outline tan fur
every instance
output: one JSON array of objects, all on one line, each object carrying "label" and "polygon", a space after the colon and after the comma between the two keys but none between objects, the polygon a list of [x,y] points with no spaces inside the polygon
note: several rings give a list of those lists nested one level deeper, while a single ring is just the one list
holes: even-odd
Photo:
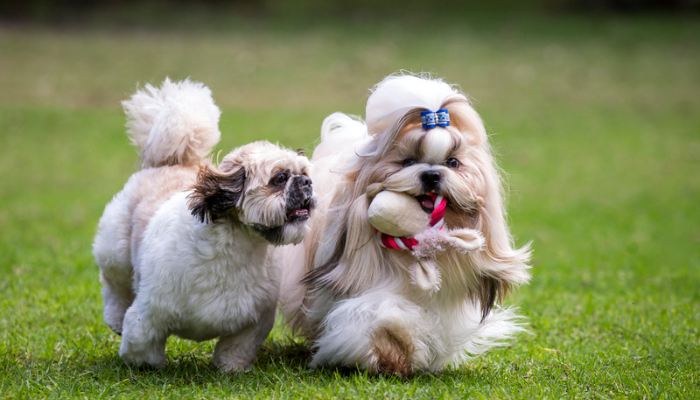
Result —
[{"label": "tan fur", "polygon": [[[129,259],[138,252],[148,223],[159,207],[177,191],[182,190],[192,185],[197,176],[198,170],[197,165],[176,165],[142,169],[133,175],[129,180],[134,190],[128,192],[127,207],[129,236],[131,241]],[[108,285],[123,293],[119,296],[123,301],[124,310],[131,305],[135,296],[132,285],[125,285],[122,281],[130,281],[137,282],[140,278],[138,270],[127,268],[123,277],[116,274],[101,274],[101,279]]]},{"label": "tan fur", "polygon": [[197,176],[199,168],[195,165],[183,166],[177,165],[143,169],[131,178],[143,183],[135,185],[136,189],[132,194],[129,204],[129,211],[132,216],[132,248],[137,252],[148,222],[161,205],[177,191],[190,187],[194,182]]},{"label": "tan fur", "polygon": [[403,378],[412,372],[412,367],[410,361],[410,355],[412,351],[412,347],[410,343],[410,337],[399,329],[392,329],[382,328],[372,334],[372,341],[374,345],[373,352],[373,357],[376,357],[376,370],[369,372],[391,375],[396,375]]}]

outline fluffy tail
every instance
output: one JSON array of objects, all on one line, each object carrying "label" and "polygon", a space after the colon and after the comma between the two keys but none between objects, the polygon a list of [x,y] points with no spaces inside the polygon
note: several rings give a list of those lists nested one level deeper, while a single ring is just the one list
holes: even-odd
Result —
[{"label": "fluffy tail", "polygon": [[321,133],[321,141],[314,151],[313,160],[319,160],[328,156],[349,155],[354,155],[359,147],[364,143],[370,139],[365,123],[358,117],[352,117],[340,112],[336,112],[326,117],[322,124]]},{"label": "fluffy tail", "polygon": [[218,142],[220,137],[218,126],[220,111],[212,99],[210,89],[198,82],[193,82],[188,79],[180,82],[172,82],[167,77],[160,88],[147,84],[142,90],[138,90],[130,99],[122,102],[123,107],[127,115],[128,134],[133,144],[141,149],[140,154],[143,168],[171,165],[186,165],[195,164],[207,156]]}]

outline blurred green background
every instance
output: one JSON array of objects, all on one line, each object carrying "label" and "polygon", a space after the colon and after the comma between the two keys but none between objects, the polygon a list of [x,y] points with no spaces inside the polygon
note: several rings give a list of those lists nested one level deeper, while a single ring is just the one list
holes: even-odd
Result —
[{"label": "blurred green background", "polygon": [[[697,1],[609,0],[460,2],[326,1],[207,2],[165,1],[130,2],[50,1],[0,2],[0,372],[0,393],[9,398],[187,397],[458,398],[700,398],[700,23]],[[274,330],[251,373],[222,377],[208,366],[212,343],[195,344],[171,338],[168,349],[169,363],[164,372],[127,369],[118,357],[119,338],[102,323],[98,270],[91,256],[91,241],[104,206],[138,167],[136,152],[128,145],[120,103],[140,85],[188,77],[208,85],[222,111],[222,140],[217,149],[225,152],[251,140],[266,139],[291,147],[313,149],[324,117],[336,110],[363,116],[368,89],[387,75],[403,69],[434,74],[461,86],[485,121],[509,185],[509,217],[517,245],[534,242],[533,280],[506,300],[528,318],[532,334],[456,369],[399,380],[330,369],[307,370],[305,344],[291,341],[280,325]]]}]

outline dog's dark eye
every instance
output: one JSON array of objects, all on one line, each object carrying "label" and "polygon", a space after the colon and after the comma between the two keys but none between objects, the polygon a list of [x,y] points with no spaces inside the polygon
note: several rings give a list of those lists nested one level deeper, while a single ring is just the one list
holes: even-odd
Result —
[{"label": "dog's dark eye", "polygon": [[270,182],[270,183],[277,186],[281,186],[285,184],[287,182],[288,178],[288,174],[286,173],[281,173],[274,176]]},{"label": "dog's dark eye", "polygon": [[455,169],[459,168],[460,164],[458,160],[455,158],[450,158],[446,161],[446,165],[448,168]]},{"label": "dog's dark eye", "polygon": [[411,158],[408,158],[402,161],[402,165],[405,167],[410,166],[414,164],[415,164],[415,160]]}]

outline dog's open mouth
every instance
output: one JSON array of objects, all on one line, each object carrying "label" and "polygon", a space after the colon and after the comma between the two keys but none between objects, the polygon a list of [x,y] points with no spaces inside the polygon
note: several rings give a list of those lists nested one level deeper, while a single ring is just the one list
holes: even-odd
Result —
[{"label": "dog's open mouth", "polygon": [[297,209],[299,210],[294,210],[288,217],[288,221],[292,221],[300,219],[305,219],[309,217],[309,214],[307,209]]},{"label": "dog's open mouth", "polygon": [[416,197],[420,205],[424,212],[431,214],[435,207],[435,201],[437,197],[437,193],[431,192],[430,193],[421,195]]},{"label": "dog's open mouth", "polygon": [[287,218],[287,222],[290,223],[299,222],[304,221],[308,219],[310,214],[309,212],[310,208],[307,203],[307,205],[303,205],[299,208],[295,209],[288,213]]},{"label": "dog's open mouth", "polygon": [[315,200],[311,197],[302,199],[298,199],[294,201],[287,204],[287,208],[286,223],[296,223],[303,222],[309,219],[311,211],[315,206]]}]

